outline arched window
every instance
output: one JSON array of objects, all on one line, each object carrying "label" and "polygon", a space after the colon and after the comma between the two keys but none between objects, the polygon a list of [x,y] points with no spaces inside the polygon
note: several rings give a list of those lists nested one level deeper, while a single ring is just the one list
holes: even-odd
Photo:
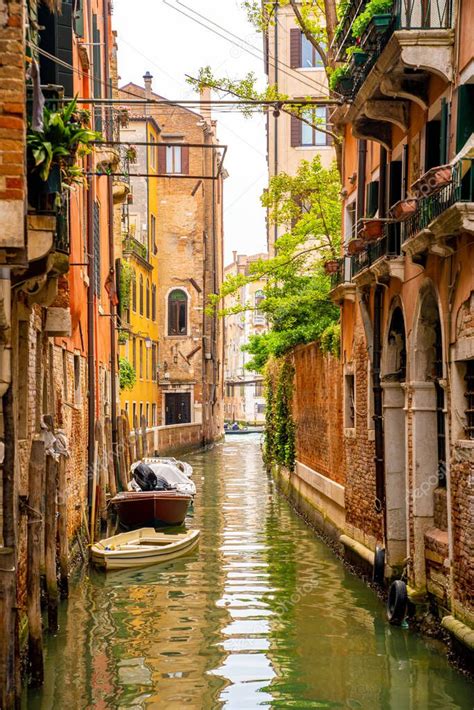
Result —
[{"label": "arched window", "polygon": [[168,335],[186,335],[187,331],[187,321],[188,317],[187,310],[187,295],[182,289],[175,289],[168,295]]},{"label": "arched window", "polygon": [[152,284],[151,295],[151,308],[152,320],[156,322],[157,312],[157,300],[156,302],[157,295],[156,286]]},{"label": "arched window", "polygon": [[140,275],[139,292],[139,311],[140,315],[143,315],[144,311],[144,288],[143,277],[144,276]]},{"label": "arched window", "polygon": [[148,279],[147,278],[146,289],[146,317],[150,319],[150,284]]},{"label": "arched window", "polygon": [[136,312],[137,308],[137,285],[136,274],[134,270],[132,273],[132,308],[133,312]]}]

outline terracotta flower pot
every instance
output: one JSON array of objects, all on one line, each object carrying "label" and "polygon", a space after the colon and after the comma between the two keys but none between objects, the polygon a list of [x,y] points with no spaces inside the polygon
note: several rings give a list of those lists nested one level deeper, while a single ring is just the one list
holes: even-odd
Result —
[{"label": "terracotta flower pot", "polygon": [[392,206],[390,210],[390,214],[393,218],[397,220],[402,221],[406,219],[416,211],[417,203],[417,198],[406,198],[405,200],[401,200]]},{"label": "terracotta flower pot", "polygon": [[448,184],[452,178],[452,165],[444,165],[431,168],[410,187],[416,193],[418,197],[428,196],[436,192]]},{"label": "terracotta flower pot", "polygon": [[359,253],[363,250],[365,245],[363,239],[357,237],[352,239],[348,243],[347,248],[348,254],[352,256]]},{"label": "terracotta flower pot", "polygon": [[339,260],[333,259],[334,260],[329,260],[324,263],[324,267],[326,274],[333,274],[338,272],[340,263]]},{"label": "terracotta flower pot", "polygon": [[371,220],[364,220],[363,225],[363,229],[361,235],[366,241],[374,241],[380,238],[383,234],[383,221],[376,219]]}]

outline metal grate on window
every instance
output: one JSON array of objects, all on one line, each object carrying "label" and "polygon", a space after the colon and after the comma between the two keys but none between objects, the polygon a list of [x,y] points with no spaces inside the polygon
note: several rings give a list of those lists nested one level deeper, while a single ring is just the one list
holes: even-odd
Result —
[{"label": "metal grate on window", "polygon": [[466,388],[465,394],[466,400],[466,407],[465,411],[466,419],[466,423],[465,430],[466,438],[474,440],[474,360],[470,360],[466,362],[466,372],[465,376]]}]

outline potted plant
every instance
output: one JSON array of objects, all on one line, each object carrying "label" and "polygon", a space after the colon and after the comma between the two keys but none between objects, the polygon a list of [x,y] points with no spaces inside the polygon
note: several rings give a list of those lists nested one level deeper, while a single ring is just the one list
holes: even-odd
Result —
[{"label": "potted plant", "polygon": [[393,4],[393,0],[370,0],[363,11],[354,21],[352,27],[352,34],[355,39],[360,39],[365,32],[371,22],[377,31],[386,29],[390,24],[392,17],[391,12]]},{"label": "potted plant", "polygon": [[365,245],[364,240],[359,237],[354,237],[348,242],[347,246],[347,250],[348,254],[352,256],[357,254],[364,250]]},{"label": "potted plant", "polygon": [[354,67],[359,68],[365,65],[369,58],[369,54],[360,47],[355,44],[347,49],[346,55],[352,60]]},{"label": "potted plant", "polygon": [[137,150],[135,146],[130,145],[126,147],[125,155],[126,159],[128,162],[133,164],[137,162]]},{"label": "potted plant", "polygon": [[399,221],[406,219],[416,211],[417,203],[418,202],[417,198],[412,197],[408,197],[403,200],[399,201],[392,206],[389,212],[390,216]]},{"label": "potted plant", "polygon": [[43,115],[43,127],[41,131],[33,130],[29,124],[27,136],[28,196],[31,205],[37,209],[53,210],[60,202],[59,195],[64,188],[85,182],[82,168],[77,163],[77,158],[91,152],[91,142],[100,139],[101,134],[91,130],[84,121],[89,121],[89,114],[85,112],[77,112],[77,103],[74,99],[64,107],[53,111],[45,107]]},{"label": "potted plant", "polygon": [[339,259],[329,259],[324,262],[324,268],[325,272],[329,275],[334,274],[338,272],[340,267],[340,263],[341,263]]},{"label": "potted plant", "polygon": [[351,94],[353,85],[353,81],[350,72],[349,64],[344,64],[333,70],[329,79],[329,87],[332,91],[336,91],[346,96]]},{"label": "potted plant", "polygon": [[375,218],[373,219],[363,219],[363,226],[360,235],[365,241],[374,241],[382,237],[383,233],[383,220]]}]

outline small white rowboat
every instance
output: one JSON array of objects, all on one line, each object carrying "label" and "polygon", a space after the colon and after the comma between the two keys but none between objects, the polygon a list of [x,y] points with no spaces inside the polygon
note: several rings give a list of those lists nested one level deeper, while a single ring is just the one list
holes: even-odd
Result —
[{"label": "small white rowboat", "polygon": [[107,570],[133,569],[170,561],[190,553],[198,546],[200,530],[192,530],[187,533],[169,534],[157,532],[152,528],[142,528],[132,531],[116,535],[97,542],[91,546],[91,561],[97,566]]}]

